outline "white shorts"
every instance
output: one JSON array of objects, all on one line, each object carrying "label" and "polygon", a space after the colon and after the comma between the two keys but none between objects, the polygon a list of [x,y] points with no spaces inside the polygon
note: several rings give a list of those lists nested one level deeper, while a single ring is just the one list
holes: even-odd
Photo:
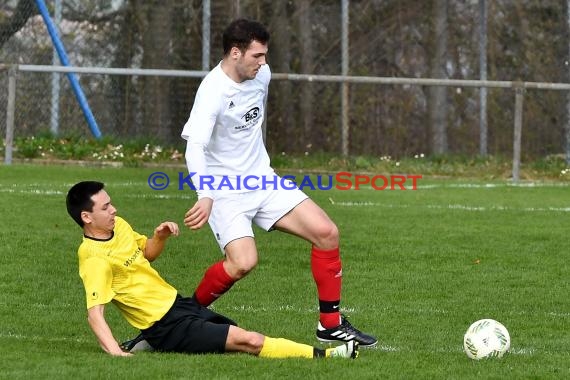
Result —
[{"label": "white shorts", "polygon": [[258,190],[246,192],[217,195],[213,203],[212,211],[209,220],[209,224],[222,251],[229,242],[244,237],[254,237],[252,222],[266,231],[271,230],[277,221],[308,197],[305,193],[296,188],[290,190],[282,188],[267,190]]}]

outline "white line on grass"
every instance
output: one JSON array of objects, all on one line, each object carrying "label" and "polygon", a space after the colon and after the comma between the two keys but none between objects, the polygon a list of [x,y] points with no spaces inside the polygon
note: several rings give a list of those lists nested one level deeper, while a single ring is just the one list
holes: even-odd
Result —
[{"label": "white line on grass", "polygon": [[570,187],[570,183],[566,182],[527,182],[525,183],[452,183],[430,184],[424,185],[420,184],[416,185],[418,190],[427,189],[452,188],[459,188],[490,189],[506,187],[534,188],[561,187]]},{"label": "white line on grass", "polygon": [[[507,182],[503,183],[449,183],[442,181],[443,183],[421,184],[419,179],[414,190],[411,183],[407,183],[403,184],[406,191],[416,191],[438,189],[486,189],[509,188],[560,188],[570,187],[570,182],[539,182],[517,183],[511,183]],[[362,185],[357,189],[353,188],[346,190],[340,190],[344,191],[405,191],[395,184],[394,189],[389,186],[384,190],[375,189],[371,186],[367,185]],[[333,191],[334,189],[335,183],[333,183]]]},{"label": "white line on grass", "polygon": [[[29,189],[6,188],[2,188],[0,185],[0,193],[25,194],[33,195],[50,196],[63,196],[67,193],[59,190],[41,189],[27,188]],[[192,199],[196,199],[196,197],[193,193],[191,194],[187,193],[175,194],[164,194],[159,193],[155,194],[127,194],[123,196],[127,198],[140,199],[180,199],[185,200]]]},{"label": "white line on grass", "polygon": [[0,339],[9,339],[24,340],[37,341],[60,342],[67,342],[88,343],[93,341],[82,337],[68,337],[62,336],[58,337],[50,336],[26,335],[9,332],[0,332]]},{"label": "white line on grass", "polygon": [[[418,183],[416,186],[417,190],[442,189],[448,188],[453,189],[490,189],[510,187],[521,188],[540,188],[563,187],[570,187],[570,182],[527,182],[513,183],[509,182],[495,183],[448,183],[442,180],[441,183],[433,184],[424,184]],[[115,182],[111,181],[104,184],[109,187],[128,187],[141,186],[146,189],[150,189],[146,181],[136,182],[138,181],[131,181]],[[4,185],[0,184],[0,189],[5,188],[22,188],[26,190],[33,189],[43,189],[45,186],[37,184],[20,184],[16,183],[14,184]],[[367,190],[380,191],[368,186],[363,186],[358,189],[360,190],[350,189],[353,191]],[[74,185],[74,183],[62,183],[61,186],[68,188]],[[174,185],[172,183],[170,187],[171,189]],[[409,186],[405,188],[411,190]]]},{"label": "white line on grass", "polygon": [[567,318],[570,317],[570,313],[564,313],[554,312],[550,312],[546,314],[555,317]]},{"label": "white line on grass", "polygon": [[31,189],[27,189],[21,190],[10,188],[4,189],[6,188],[0,188],[0,192],[3,193],[15,193],[22,194],[43,195],[61,195],[65,194],[61,191],[53,190]]},{"label": "white line on grass", "polygon": [[402,204],[388,204],[366,201],[335,201],[329,197],[329,201],[334,205],[344,207],[377,207],[398,209],[399,208],[416,208],[439,209],[444,209],[481,212],[488,211],[512,211],[535,212],[570,212],[570,207],[527,207],[519,208],[503,206],[472,206],[459,204],[439,205],[429,205],[431,204],[424,205],[420,204],[416,205]]},{"label": "white line on grass", "polygon": [[[70,337],[62,336],[58,337],[50,336],[26,335],[9,332],[0,332],[0,339],[13,339],[17,340],[37,342],[37,341],[62,343],[71,342],[85,344],[94,343],[93,339],[89,339],[82,337]],[[365,349],[368,350],[377,350],[387,352],[414,352],[412,348],[403,350],[403,349],[393,346],[382,344],[380,344],[375,347]],[[508,353],[508,355],[528,355],[530,356],[536,354],[537,350],[533,348],[523,347],[518,348],[511,348]],[[464,351],[460,347],[454,346],[454,348],[444,348],[437,351],[444,353],[455,353]],[[549,353],[545,351],[544,353]]]},{"label": "white line on grass", "polygon": [[[429,205],[389,204],[366,201],[335,201],[329,196],[331,204],[343,207],[377,207],[398,209],[405,208],[411,208],[444,209],[470,211],[482,212],[487,211],[512,211],[535,212],[570,212],[570,207],[559,207],[519,208],[503,206],[472,206],[459,204],[439,205]],[[62,191],[46,189],[30,188],[17,189],[18,185],[13,185],[9,188],[3,188],[0,184],[0,193],[12,193],[38,195],[48,195],[61,196],[66,194]],[[155,194],[126,194],[124,197],[138,199],[180,199],[182,200],[195,199],[195,195],[187,193],[175,194],[163,194],[157,193]]]},{"label": "white line on grass", "polygon": [[163,194],[129,194],[124,197],[130,198],[141,199],[182,199],[186,200],[191,199],[196,199],[196,196],[193,194],[185,194],[187,195],[181,194],[177,195]]}]

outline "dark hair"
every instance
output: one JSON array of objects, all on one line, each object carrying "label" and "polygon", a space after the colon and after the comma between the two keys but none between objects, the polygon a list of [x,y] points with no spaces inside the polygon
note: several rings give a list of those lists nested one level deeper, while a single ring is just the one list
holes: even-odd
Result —
[{"label": "dark hair", "polygon": [[81,211],[87,211],[92,212],[94,203],[91,198],[91,197],[96,194],[104,188],[104,183],[93,181],[84,181],[76,184],[68,191],[66,199],[67,212],[71,217],[80,227],[85,226],[81,217]]},{"label": "dark hair", "polygon": [[236,47],[243,53],[254,40],[266,45],[270,40],[270,35],[266,28],[260,22],[248,20],[241,18],[243,19],[238,19],[229,24],[223,33],[223,48],[224,56],[228,54],[231,51],[232,47]]}]

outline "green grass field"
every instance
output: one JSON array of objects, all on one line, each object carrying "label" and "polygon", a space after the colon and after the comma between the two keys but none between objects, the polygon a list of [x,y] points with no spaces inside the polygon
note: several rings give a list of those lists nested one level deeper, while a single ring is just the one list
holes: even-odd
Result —
[{"label": "green grass field", "polygon": [[[504,182],[422,179],[416,191],[376,191],[369,189],[354,191],[309,191],[310,196],[325,209],[341,229],[344,282],[342,308],[356,326],[380,337],[378,349],[361,350],[359,360],[267,360],[244,355],[198,355],[142,353],[130,358],[113,358],[103,353],[87,325],[83,289],[77,270],[76,250],[81,240],[81,231],[65,213],[65,195],[69,187],[79,180],[92,179],[104,181],[117,209],[140,233],[151,234],[154,227],[163,220],[173,220],[182,225],[183,213],[196,201],[193,191],[176,189],[177,169],[164,170],[174,181],[166,191],[152,191],[146,180],[155,169],[17,165],[0,167],[0,274],[0,342],[1,364],[0,379],[71,379],[94,378],[138,379],[173,379],[190,378],[223,379],[293,378],[298,379],[446,379],[493,378],[525,379],[570,378],[570,285],[568,273],[570,254],[570,184],[557,182],[514,185]],[[234,319],[244,328],[318,345],[314,333],[318,314],[316,292],[309,268],[309,248],[307,243],[281,233],[256,230],[260,259],[258,267],[212,307]],[[208,228],[195,232],[184,229],[178,238],[172,239],[155,265],[161,274],[187,296],[192,292],[207,266],[222,257]],[[512,351],[500,360],[471,361],[462,350],[463,333],[472,322],[485,317],[498,319],[510,330]],[[127,339],[137,334],[109,304],[106,315],[118,340]]]}]

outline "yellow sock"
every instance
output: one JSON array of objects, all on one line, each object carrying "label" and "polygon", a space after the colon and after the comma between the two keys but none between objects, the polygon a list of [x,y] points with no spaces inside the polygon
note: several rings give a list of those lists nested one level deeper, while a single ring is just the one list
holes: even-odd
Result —
[{"label": "yellow sock", "polygon": [[281,338],[272,338],[266,336],[264,342],[261,352],[259,353],[259,357],[270,358],[290,358],[294,357],[303,358],[313,358],[313,347],[308,345]]}]

